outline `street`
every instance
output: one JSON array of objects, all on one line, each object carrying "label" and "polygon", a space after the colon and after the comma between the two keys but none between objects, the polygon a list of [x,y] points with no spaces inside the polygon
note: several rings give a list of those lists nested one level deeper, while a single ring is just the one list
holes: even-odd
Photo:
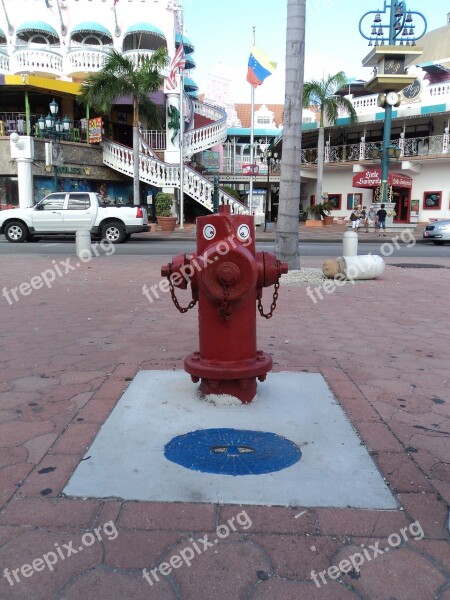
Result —
[{"label": "street", "polygon": [[[431,243],[424,243],[421,239],[413,245],[401,243],[397,244],[386,241],[380,242],[360,243],[358,247],[358,254],[380,254],[385,257],[390,256],[408,258],[446,258],[450,256],[450,245],[438,246]],[[114,246],[114,254],[121,256],[171,256],[182,252],[189,253],[195,251],[196,245],[193,240],[165,240],[132,238],[127,243]],[[66,238],[54,239],[48,238],[35,243],[13,244],[6,241],[4,236],[0,236],[0,255],[7,256],[21,256],[25,255],[42,256],[69,256],[75,254],[75,241]],[[321,257],[328,258],[342,255],[342,243],[319,241],[321,242],[307,242],[299,244],[300,255],[306,257]],[[274,243],[270,242],[257,242],[257,251],[273,251]],[[100,248],[99,252],[103,254]]]}]

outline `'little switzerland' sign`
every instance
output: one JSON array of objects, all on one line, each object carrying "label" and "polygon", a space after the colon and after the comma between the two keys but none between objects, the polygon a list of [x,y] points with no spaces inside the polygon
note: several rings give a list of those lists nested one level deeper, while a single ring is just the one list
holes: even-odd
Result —
[{"label": "'little switzerland' sign", "polygon": [[[375,188],[381,186],[381,169],[367,169],[366,171],[356,174],[353,178],[353,187],[370,188]],[[388,184],[394,187],[407,188],[412,188],[412,179],[406,175],[390,172],[388,176]]]}]

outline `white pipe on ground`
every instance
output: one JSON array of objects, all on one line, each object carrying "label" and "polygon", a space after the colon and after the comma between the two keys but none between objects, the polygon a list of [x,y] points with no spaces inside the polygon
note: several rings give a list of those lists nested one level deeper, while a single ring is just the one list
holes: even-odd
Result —
[{"label": "white pipe on ground", "polygon": [[370,255],[350,256],[338,257],[339,271],[344,274],[347,279],[352,280],[357,280],[372,279],[381,276],[385,269],[385,262],[381,256],[368,254]]}]

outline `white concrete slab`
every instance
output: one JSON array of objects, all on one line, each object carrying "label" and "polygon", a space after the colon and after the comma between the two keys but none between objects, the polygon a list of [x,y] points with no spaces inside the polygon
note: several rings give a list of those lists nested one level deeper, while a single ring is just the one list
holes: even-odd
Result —
[{"label": "white concrete slab", "polygon": [[[134,379],[101,429],[94,442],[73,475],[64,491],[67,495],[87,497],[108,497],[152,501],[173,501],[260,505],[343,507],[382,509],[394,509],[398,506],[371,458],[320,374],[282,372],[269,374],[266,382],[258,384],[258,398],[249,405],[215,404],[199,399],[196,388],[184,371],[141,371]],[[185,468],[166,459],[163,451],[165,444],[175,436],[195,430],[218,427],[267,431],[284,436],[298,445],[303,452],[301,460],[289,468],[271,474],[236,476],[207,474]]]}]

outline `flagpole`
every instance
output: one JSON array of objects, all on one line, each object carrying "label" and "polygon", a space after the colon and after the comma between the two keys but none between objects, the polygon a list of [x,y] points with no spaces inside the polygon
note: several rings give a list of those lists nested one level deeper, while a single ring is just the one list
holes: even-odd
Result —
[{"label": "flagpole", "polygon": [[[179,117],[180,121],[179,128],[179,138],[180,160],[180,216],[179,229],[184,229],[184,117],[183,112],[184,76],[184,69],[180,69],[180,102]],[[184,42],[181,38],[181,44]]]},{"label": "flagpole", "polygon": [[[250,175],[249,196],[249,204],[250,214],[252,214],[253,202],[253,175],[254,153],[254,87],[255,86],[251,85],[251,124],[250,147],[250,162],[252,171]],[[255,27],[253,27],[253,46],[255,46]]]},{"label": "flagpole", "polygon": [[116,9],[116,5],[118,0],[114,0],[113,8],[115,20],[115,36],[118,37],[120,36],[120,29],[118,25],[117,14]]},{"label": "flagpole", "polygon": [[[250,147],[250,163],[252,166],[254,163],[254,88],[255,87],[251,86],[251,124]],[[252,170],[250,176],[249,198],[249,202],[250,214],[252,214],[253,200],[253,165]]]}]

